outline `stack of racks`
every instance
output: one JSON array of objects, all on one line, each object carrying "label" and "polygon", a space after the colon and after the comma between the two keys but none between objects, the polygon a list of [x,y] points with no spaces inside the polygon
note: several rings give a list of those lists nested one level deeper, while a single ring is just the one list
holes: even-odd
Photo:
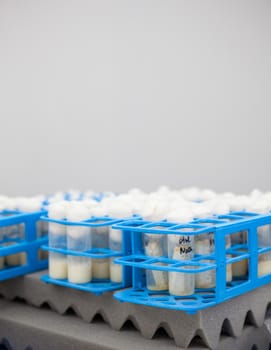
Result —
[{"label": "stack of racks", "polygon": [[[112,193],[100,194],[73,192],[51,196],[44,201],[43,210],[37,217],[43,227],[48,227],[48,240],[42,247],[49,255],[49,272],[40,278],[50,284],[44,284],[36,277],[26,276],[24,280],[31,286],[31,291],[38,287],[40,291],[37,298],[20,286],[21,279],[5,282],[0,287],[0,293],[7,298],[10,293],[10,284],[14,283],[17,292],[12,296],[21,298],[37,307],[47,303],[58,312],[64,313],[73,308],[74,312],[89,323],[99,313],[111,327],[118,330],[129,321],[147,338],[152,338],[161,327],[182,348],[193,347],[198,340],[211,349],[224,349],[219,337],[227,334],[236,337],[239,342],[250,324],[256,337],[254,326],[263,332],[259,339],[269,345],[268,316],[270,299],[271,265],[271,193],[265,193],[255,190],[248,195],[235,195],[231,193],[218,194],[210,190],[191,188],[175,191],[162,187],[155,192],[147,194],[137,189],[118,195]],[[247,333],[246,349],[258,345],[259,349],[264,347],[259,343],[248,343],[248,339],[252,340]]]},{"label": "stack of racks", "polygon": [[47,268],[48,263],[46,254],[39,248],[44,244],[46,244],[48,235],[48,228],[46,223],[41,221],[40,217],[47,213],[43,205],[43,201],[40,197],[30,198],[9,198],[5,196],[0,196],[0,280],[3,280],[26,274],[34,271]]},{"label": "stack of racks", "polygon": [[[98,294],[111,290],[119,290],[114,295],[118,300],[162,308],[182,310],[193,313],[271,282],[271,194],[253,191],[249,196],[237,196],[231,193],[217,194],[209,190],[188,189],[180,191],[171,191],[165,187],[154,193],[147,194],[135,189],[125,194],[107,196],[98,202],[92,199],[76,201],[67,200],[51,204],[48,208],[48,217],[41,217],[49,223],[49,245],[44,247],[49,253],[49,275],[42,278],[47,282],[88,291]],[[121,288],[129,286],[133,288],[122,290]]]}]

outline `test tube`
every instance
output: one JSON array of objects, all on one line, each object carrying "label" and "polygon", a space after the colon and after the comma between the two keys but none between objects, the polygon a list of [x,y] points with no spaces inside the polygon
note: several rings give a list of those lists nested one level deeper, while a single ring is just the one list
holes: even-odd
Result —
[{"label": "test tube", "polygon": [[[213,255],[215,248],[214,235],[211,231],[207,233],[201,234],[195,236],[195,253],[199,255]],[[211,288],[215,287],[216,279],[215,270],[208,270],[208,271],[195,274],[195,282],[196,288]],[[210,205],[205,205],[199,204],[194,207],[193,212],[195,219],[206,219],[211,216],[213,211]],[[201,262],[211,263],[214,261],[206,259]]]},{"label": "test tube", "polygon": [[[271,273],[271,252],[266,252],[268,253],[260,254],[258,256],[258,277],[260,277]],[[257,228],[258,238],[258,246],[262,248],[265,247],[270,247],[271,245],[271,225],[265,225]]]},{"label": "test tube", "polygon": [[[109,227],[107,226],[101,226],[99,227],[92,227],[91,230],[92,246],[96,248],[108,248],[109,246]],[[92,261],[92,277],[96,279],[109,279],[110,275],[109,270],[109,259],[107,258],[93,258]]]},{"label": "test tube", "polygon": [[[214,240],[214,235],[211,231],[209,233],[197,235],[195,238],[195,253],[199,255],[210,255],[214,253],[214,247],[215,249]],[[195,276],[195,280],[196,288],[211,288],[215,287],[216,280],[215,271],[216,270],[209,270],[209,271],[198,273]],[[212,260],[201,260],[204,262],[210,262],[211,264]]]},{"label": "test tube", "polygon": [[[16,244],[16,240],[22,238],[23,238],[23,234],[20,229],[20,225],[18,224],[16,225],[12,225],[4,227],[3,228],[3,232],[4,238],[9,239],[11,239],[11,241],[7,241],[4,245],[8,246]],[[5,257],[5,262],[7,266],[11,266],[12,267],[20,265],[20,253],[15,253],[17,254],[13,254],[6,256]],[[16,209],[16,202],[15,198],[6,198],[4,205],[5,206],[4,210],[11,210],[11,211]]]},{"label": "test tube", "polygon": [[[229,203],[228,203],[223,200],[217,200],[219,201],[214,201],[213,214],[218,215],[225,215],[229,213],[230,211],[230,207]],[[231,282],[232,280],[232,264],[230,263],[231,264],[226,264],[226,282]],[[225,236],[225,240],[226,252],[231,246],[231,236],[232,235],[228,234],[226,235]],[[226,259],[228,259],[232,257],[231,255],[226,253]]]},{"label": "test tube", "polygon": [[[108,213],[112,218],[119,219],[123,219],[131,217],[132,213],[129,207],[124,205],[123,203],[119,203],[118,201],[113,199],[108,207]],[[111,250],[116,251],[121,253],[123,250],[123,238],[122,231],[109,228],[109,246]],[[121,283],[123,280],[123,266],[115,263],[114,258],[110,258],[110,278],[111,282]]]},{"label": "test tube", "polygon": [[[32,213],[39,212],[41,209],[41,204],[42,206],[41,200],[39,197],[27,198],[19,197],[17,200],[17,208],[20,212],[25,213]],[[36,237],[39,238],[41,237],[42,220],[41,222],[40,220],[36,222]],[[23,252],[19,254],[20,260],[20,264],[22,265],[26,264],[26,254],[27,253]],[[20,237],[23,238],[25,234],[25,228],[24,224],[19,224]],[[40,258],[42,253],[41,251],[38,252],[39,258]]]},{"label": "test tube", "polygon": [[[248,272],[248,261],[247,259],[243,259],[239,261],[232,264],[232,273],[233,277],[239,277],[246,276]],[[232,245],[238,245],[245,244],[247,241],[247,231],[239,231],[239,232],[232,234],[231,237]],[[243,249],[237,249],[244,252],[247,250]]]},{"label": "test tube", "polygon": [[[174,234],[168,236],[168,257],[175,260],[181,260],[187,261],[191,260],[194,256],[194,237],[187,235],[172,235]],[[178,272],[169,272],[169,293],[173,295],[179,296],[183,296],[190,295],[194,293],[195,283],[195,278],[194,274],[190,273]],[[186,268],[189,269],[189,267]]]},{"label": "test tube", "polygon": [[[194,236],[186,235],[169,234],[168,237],[168,257],[171,259],[189,262],[194,256],[195,247],[194,246]],[[195,285],[195,277],[193,273],[177,272],[169,272],[169,293],[173,295],[180,296],[185,296],[190,295],[194,293]],[[168,220],[172,222],[180,223],[184,224],[192,221],[193,217],[191,211],[183,211],[179,213],[178,212],[170,213],[168,216]],[[189,269],[189,266],[186,267]],[[187,229],[183,229],[184,231]]]},{"label": "test tube", "polygon": [[[232,280],[232,275],[233,277],[232,270],[232,264],[226,264],[226,282],[231,282]],[[226,242],[226,250],[230,248],[231,246],[231,235],[229,234],[225,236]],[[231,258],[232,256],[230,254],[226,254],[226,258]]]},{"label": "test tube", "polygon": [[[0,243],[1,245],[4,239],[4,227],[0,227]],[[0,259],[0,270],[4,268],[5,264],[4,266],[5,261],[5,257],[1,256]],[[1,213],[1,208],[0,211]]]},{"label": "test tube", "polygon": [[[13,225],[5,227],[5,235],[7,238],[16,240],[17,239],[22,238],[21,230],[19,224],[17,225]],[[16,266],[21,265],[21,254],[23,253],[14,253],[16,254],[11,254],[5,257],[5,261],[7,265],[8,266],[12,267]],[[12,241],[11,242],[7,242],[6,245],[8,246],[16,244],[16,242]]]},{"label": "test tube", "polygon": [[[160,257],[167,256],[167,239],[166,235],[160,234],[152,234],[144,233],[144,247],[145,255],[150,256],[156,257]],[[146,269],[146,285],[148,290],[155,291],[163,291],[168,289],[168,274],[166,271],[152,270]],[[165,265],[162,263],[157,263],[157,265]]]},{"label": "test tube", "polygon": [[[68,255],[68,281],[72,283],[81,284],[90,282],[92,278],[91,263],[91,259],[87,257],[82,256],[78,256]],[[69,250],[81,252],[88,251],[91,247],[91,242],[90,227],[86,226],[74,225],[67,225],[67,247]],[[67,220],[74,222],[78,222],[89,219],[89,210],[83,205],[79,201],[74,203],[70,203],[67,213]]]},{"label": "test tube", "polygon": [[[214,234],[210,232],[211,233],[197,235],[195,239],[195,250],[196,254],[203,255],[210,255],[214,253],[215,247]],[[196,288],[211,288],[215,287],[216,279],[216,273],[214,269],[208,271],[196,274]],[[232,275],[233,277],[232,268],[232,264],[226,264],[226,282],[232,281]],[[229,249],[231,246],[231,238],[230,234],[225,236],[226,242],[226,249]],[[203,259],[202,262],[207,262],[212,263],[214,260]],[[232,255],[226,254],[226,258],[231,258]]]},{"label": "test tube", "polygon": [[[49,277],[56,279],[67,279],[67,258],[65,254],[49,251]],[[49,222],[48,227],[49,247],[56,248],[66,249],[67,242],[66,231],[66,227],[65,225],[53,222]],[[52,219],[61,220],[65,218],[66,212],[67,202],[59,202],[53,204],[49,206],[48,211],[48,217]]]},{"label": "test tube", "polygon": [[[109,227],[105,225],[101,226],[91,227],[91,239],[93,248],[102,248],[109,249]],[[92,278],[100,280],[105,279],[109,279],[110,276],[109,271],[109,258],[92,258]],[[92,217],[101,218],[101,220],[95,221],[96,224],[102,223],[102,218],[106,216],[107,212],[103,202],[97,202],[93,200],[87,200],[89,201],[84,201]]]},{"label": "test tube", "polygon": [[[154,192],[151,196],[151,198],[149,201],[143,200],[141,210],[139,210],[140,215],[145,219],[153,222],[157,222],[156,228],[165,228],[158,223],[166,219],[167,213],[169,210],[169,204],[166,199],[169,189],[165,186],[161,186],[156,194]],[[167,239],[168,239],[166,234],[144,233],[143,237],[144,249],[145,255],[152,257],[167,257]],[[161,291],[168,290],[168,271],[163,271],[146,269],[145,273],[146,275],[146,286],[148,290],[155,291]],[[156,265],[159,266],[165,266],[165,263],[157,262]]]},{"label": "test tube", "polygon": [[[271,247],[271,224],[260,226],[257,227],[258,245],[259,248]],[[271,273],[271,251],[258,255],[258,277],[260,277]],[[269,202],[261,199],[255,199],[246,209],[251,212],[260,214],[264,215],[266,214],[270,214],[270,209]]]},{"label": "test tube", "polygon": [[[123,239],[121,230],[112,229],[112,227],[110,227],[109,234],[110,239],[109,242],[109,249],[121,253],[123,248],[122,245],[122,239]],[[111,282],[120,283],[122,282],[123,278],[123,270],[122,266],[114,263],[114,258],[110,258],[110,276]]]}]

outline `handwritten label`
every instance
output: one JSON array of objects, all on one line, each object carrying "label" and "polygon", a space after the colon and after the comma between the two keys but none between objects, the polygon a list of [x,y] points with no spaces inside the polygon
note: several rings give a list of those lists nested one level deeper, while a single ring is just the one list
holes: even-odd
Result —
[{"label": "handwritten label", "polygon": [[179,239],[179,254],[182,256],[188,256],[193,255],[193,244],[192,240],[190,236],[181,236]]}]

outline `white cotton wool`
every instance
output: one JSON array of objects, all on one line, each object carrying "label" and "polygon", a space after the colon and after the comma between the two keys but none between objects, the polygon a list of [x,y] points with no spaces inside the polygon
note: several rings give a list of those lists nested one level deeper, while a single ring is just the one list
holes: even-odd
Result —
[{"label": "white cotton wool", "polygon": [[65,198],[65,193],[61,191],[60,191],[48,197],[48,199],[47,199],[49,204],[57,203],[63,201]]},{"label": "white cotton wool", "polygon": [[169,211],[169,203],[165,202],[160,202],[155,205],[153,212],[151,216],[151,220],[154,221],[160,221],[165,220]]},{"label": "white cotton wool", "polygon": [[89,189],[83,192],[84,198],[88,199],[86,198],[88,198],[92,199],[95,193],[93,190]]},{"label": "white cotton wool", "polygon": [[102,192],[103,198],[115,198],[116,196],[116,194],[110,191],[104,191],[106,192]]},{"label": "white cotton wool", "polygon": [[167,214],[167,220],[170,222],[174,222],[182,224],[183,223],[187,223],[193,220],[193,214],[191,210],[184,208],[182,210],[178,210],[172,211]]},{"label": "white cotton wool", "polygon": [[234,193],[230,192],[224,192],[220,194],[219,197],[219,198],[223,198],[221,199],[226,200],[234,198],[236,195]]},{"label": "white cotton wool", "polygon": [[159,203],[156,199],[155,201],[152,197],[152,199],[148,199],[145,203],[144,202],[142,208],[139,209],[138,213],[144,220],[153,221],[159,221],[163,219],[165,217],[160,217],[165,215],[162,214],[163,210],[161,205],[158,209]]},{"label": "white cotton wool", "polygon": [[81,195],[81,191],[80,191],[76,189],[69,189],[66,194],[69,196],[70,200],[77,200],[79,199]]},{"label": "white cotton wool", "polygon": [[194,207],[192,211],[193,211],[193,215],[195,219],[202,219],[210,217],[212,214],[212,209],[210,207],[202,205],[198,205]]},{"label": "white cotton wool", "polygon": [[5,209],[6,210],[11,210],[11,211],[16,209],[16,199],[14,198],[7,198],[4,203]]},{"label": "white cotton wool", "polygon": [[121,218],[119,219],[131,217],[133,213],[132,212],[131,208],[124,203],[116,201],[114,202],[112,202],[111,205],[108,206],[108,215],[113,218]]},{"label": "white cotton wool", "polygon": [[270,205],[268,201],[266,200],[253,200],[248,203],[247,202],[246,208],[245,206],[246,211],[254,213],[263,214],[267,214],[270,210]]},{"label": "white cotton wool", "polygon": [[87,198],[89,199],[85,199],[80,202],[83,204],[90,212],[91,210],[91,209],[97,206],[97,201],[96,201],[93,199]]},{"label": "white cotton wool", "polygon": [[189,201],[196,201],[200,200],[200,189],[196,187],[188,187],[183,189],[179,192],[181,196],[185,199]]},{"label": "white cotton wool", "polygon": [[[116,219],[123,219],[127,218],[132,217],[133,214],[131,209],[127,206],[126,207],[123,203],[117,202],[112,202],[110,206],[108,208],[108,215],[113,218]],[[110,240],[113,241],[120,242],[122,239],[122,234],[120,230],[118,230],[110,229]]]},{"label": "white cotton wool", "polygon": [[232,198],[232,200],[228,202],[230,207],[230,211],[234,211],[232,212],[239,211],[244,211],[249,204],[250,202],[250,198],[247,196],[243,195],[239,195]]},{"label": "white cotton wool", "polygon": [[88,219],[90,216],[88,207],[86,206],[84,202],[78,201],[72,201],[68,203],[66,211],[66,216],[69,221],[82,221]]},{"label": "white cotton wool", "polygon": [[154,212],[155,206],[155,202],[146,201],[141,208],[139,208],[138,214],[145,220],[151,220],[151,218]]},{"label": "white cotton wool", "polygon": [[4,204],[8,199],[8,196],[0,195],[0,204]]},{"label": "white cotton wool", "polygon": [[140,215],[141,211],[142,213],[142,208],[144,208],[146,202],[146,198],[145,198],[141,196],[135,196],[132,200],[131,204],[130,206],[133,213],[133,214],[141,216]]},{"label": "white cotton wool", "polygon": [[159,187],[158,188],[156,192],[157,194],[166,195],[169,193],[170,193],[170,188],[168,186],[164,185],[163,185]]},{"label": "white cotton wool", "polygon": [[258,189],[253,189],[255,190],[252,190],[249,196],[253,199],[260,199],[264,194],[263,192]]},{"label": "white cotton wool", "polygon": [[16,199],[16,207],[19,211],[27,213],[36,212],[41,210],[42,204],[41,200],[37,198],[25,198],[21,197],[18,199]]},{"label": "white cotton wool", "polygon": [[104,202],[98,202],[95,204],[97,205],[90,208],[89,209],[89,213],[91,217],[104,217],[108,215],[108,213],[107,206],[102,203]]},{"label": "white cotton wool", "polygon": [[217,196],[217,194],[213,191],[209,189],[205,189],[201,191],[200,190],[199,199],[203,201],[204,201],[216,198]]},{"label": "white cotton wool", "polygon": [[140,190],[142,189],[137,188],[133,188],[129,190],[128,193],[129,195],[136,196],[140,196],[144,195],[144,191]]},{"label": "white cotton wool", "polygon": [[[73,222],[81,222],[90,218],[90,212],[89,210],[83,203],[79,202],[70,202],[67,209],[66,216],[67,220]],[[79,235],[89,234],[90,230],[89,227],[85,226],[80,226],[68,225],[67,228],[67,234],[75,238],[81,236]]]},{"label": "white cotton wool", "polygon": [[214,215],[224,215],[229,214],[230,210],[230,205],[222,201],[217,201],[216,206],[215,204],[212,211]]},{"label": "white cotton wool", "polygon": [[[66,218],[66,214],[67,210],[68,202],[64,201],[59,202],[48,205],[48,217],[52,219],[58,220],[62,220]],[[57,223],[51,222],[49,222],[49,233],[56,234],[65,235],[66,233],[66,227],[63,225]]]},{"label": "white cotton wool", "polygon": [[49,205],[48,208],[48,217],[54,219],[64,219],[66,216],[66,212],[68,204],[68,202],[61,200],[61,201]]}]

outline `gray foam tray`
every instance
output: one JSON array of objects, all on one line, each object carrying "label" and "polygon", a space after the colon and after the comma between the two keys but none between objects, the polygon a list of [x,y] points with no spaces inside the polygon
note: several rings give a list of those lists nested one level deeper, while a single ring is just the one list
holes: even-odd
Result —
[{"label": "gray foam tray", "polygon": [[271,285],[267,285],[256,290],[211,308],[203,310],[194,315],[189,315],[179,311],[158,309],[129,303],[121,303],[113,298],[112,293],[106,293],[101,296],[96,296],[90,293],[48,284],[40,281],[40,276],[45,273],[44,271],[6,281],[0,282],[0,294],[11,301],[17,297],[23,299],[30,304],[40,307],[45,304],[62,315],[71,310],[88,323],[92,321],[97,314],[101,315],[106,323],[114,330],[121,330],[129,319],[145,338],[150,339],[154,337],[158,329],[163,328],[179,347],[186,348],[200,338],[202,343],[212,349],[216,349],[221,339],[225,335],[237,338],[241,337],[247,326],[251,325],[259,328],[263,326],[271,298]]},{"label": "gray foam tray", "polygon": [[[104,323],[96,323],[89,324],[74,315],[60,315],[48,309],[40,309],[15,301],[11,302],[6,300],[0,299],[0,340],[1,344],[5,344],[7,349],[16,350],[71,350],[78,349],[83,350],[87,349],[108,350],[152,350],[177,349],[172,340],[170,343],[165,337],[161,337],[151,340],[144,339],[137,331],[129,328],[124,330],[119,334],[115,331],[111,329]],[[270,342],[270,333],[267,326],[263,325],[260,329],[252,326],[246,326],[240,338],[224,337],[216,349],[219,350],[268,350]],[[195,345],[191,347],[191,350],[202,350],[207,348]]]}]

